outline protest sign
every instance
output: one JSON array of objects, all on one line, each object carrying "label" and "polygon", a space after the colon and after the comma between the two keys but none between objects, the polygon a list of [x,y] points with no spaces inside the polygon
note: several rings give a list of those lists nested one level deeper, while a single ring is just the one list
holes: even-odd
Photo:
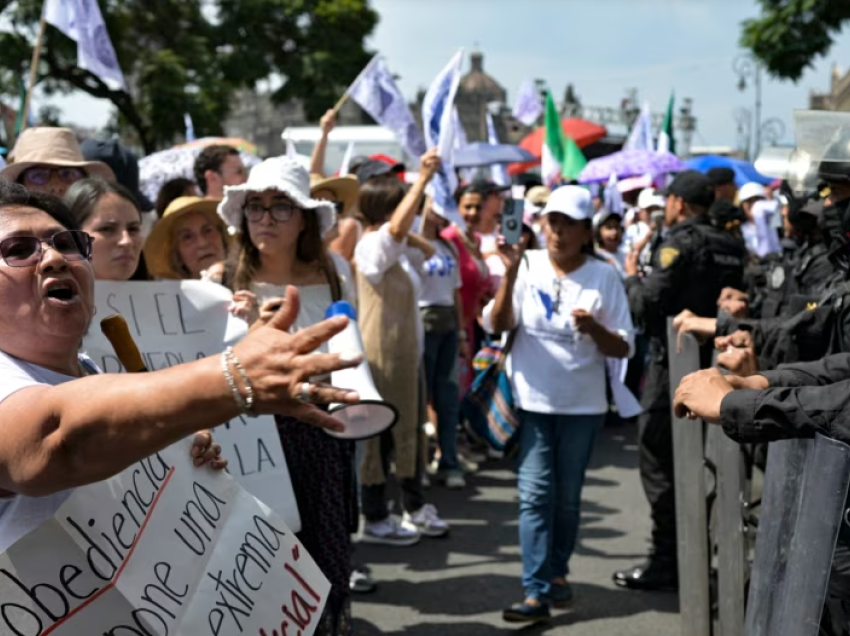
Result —
[{"label": "protest sign", "polygon": [[[230,291],[214,282],[191,281],[125,282],[97,281],[95,292],[97,315],[102,318],[118,313],[124,317],[149,371],[155,371],[220,353],[228,346],[237,343],[247,332],[247,323],[232,316],[227,309],[233,297]],[[301,523],[285,459],[273,417],[261,416],[256,418],[239,417],[214,429],[215,441],[222,446],[222,455],[230,461],[228,470],[243,487],[279,514],[291,529],[299,532]],[[93,326],[83,342],[83,349],[104,372],[124,372],[123,368],[111,345],[97,326]],[[210,428],[222,424],[211,420]]]},{"label": "protest sign", "polygon": [[236,634],[309,636],[315,629],[331,586],[283,520],[225,473],[192,466],[190,440],[184,440],[132,466],[111,479],[76,489],[51,520],[18,541],[0,557],[0,636],[231,636]]}]

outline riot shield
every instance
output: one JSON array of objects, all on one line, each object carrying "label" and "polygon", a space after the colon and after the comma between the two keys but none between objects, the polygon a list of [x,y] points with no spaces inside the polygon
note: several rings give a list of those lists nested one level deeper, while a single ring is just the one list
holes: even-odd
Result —
[{"label": "riot shield", "polygon": [[850,475],[850,446],[818,435],[812,440],[789,440],[770,444],[763,497],[746,617],[745,636],[816,636],[826,594],[833,555],[839,529],[843,519]]}]

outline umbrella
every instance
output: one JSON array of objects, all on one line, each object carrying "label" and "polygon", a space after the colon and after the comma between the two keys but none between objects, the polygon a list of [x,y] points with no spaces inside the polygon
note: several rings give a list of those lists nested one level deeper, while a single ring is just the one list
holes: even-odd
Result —
[{"label": "umbrella", "polygon": [[[172,179],[181,177],[194,180],[194,162],[205,146],[200,145],[188,146],[184,145],[170,148],[170,149],[154,153],[143,158],[139,162],[140,189],[150,200],[155,201],[163,184]],[[240,155],[244,165],[249,169],[260,162],[260,158],[256,155],[242,151]]]},{"label": "umbrella", "polygon": [[[606,127],[578,118],[568,118],[561,121],[564,134],[573,139],[579,148],[583,148],[603,138],[607,133]],[[530,152],[535,159],[526,163],[514,164],[509,167],[508,172],[513,175],[519,174],[539,164],[542,151],[542,147],[545,136],[545,127],[541,126],[528,135],[519,143],[520,147]]]},{"label": "umbrella", "polygon": [[732,169],[735,173],[735,183],[739,187],[749,182],[756,182],[762,185],[769,185],[775,180],[771,177],[760,174],[751,163],[741,159],[716,155],[705,155],[690,159],[685,162],[688,168],[705,173],[711,169],[716,167],[720,167]]},{"label": "umbrella", "polygon": [[624,150],[592,160],[586,166],[579,175],[578,179],[579,183],[607,182],[613,173],[619,179],[650,174],[654,177],[662,174],[679,172],[687,169],[686,165],[672,153],[633,149],[635,150]]},{"label": "umbrella", "polygon": [[175,147],[182,148],[204,148],[211,145],[229,145],[241,151],[256,155],[258,154],[257,146],[243,138],[231,137],[205,137],[185,143]]},{"label": "umbrella", "polygon": [[531,152],[516,145],[504,144],[492,144],[480,142],[475,142],[457,149],[454,154],[454,166],[458,168],[468,168],[498,164],[504,164],[535,161],[535,157]]}]

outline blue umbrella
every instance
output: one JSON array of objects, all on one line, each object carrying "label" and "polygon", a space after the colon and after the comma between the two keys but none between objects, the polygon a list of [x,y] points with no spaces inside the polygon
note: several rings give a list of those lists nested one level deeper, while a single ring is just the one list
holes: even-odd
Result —
[{"label": "blue umbrella", "polygon": [[481,142],[474,142],[454,151],[454,166],[458,168],[468,168],[498,164],[506,164],[533,161],[537,160],[533,154],[518,146],[507,144],[492,144]]},{"label": "blue umbrella", "polygon": [[712,168],[719,167],[732,169],[735,173],[735,184],[740,187],[749,182],[754,182],[764,185],[768,185],[774,181],[774,178],[768,177],[756,171],[753,164],[741,159],[715,155],[705,155],[690,159],[685,162],[689,168],[706,174]]}]

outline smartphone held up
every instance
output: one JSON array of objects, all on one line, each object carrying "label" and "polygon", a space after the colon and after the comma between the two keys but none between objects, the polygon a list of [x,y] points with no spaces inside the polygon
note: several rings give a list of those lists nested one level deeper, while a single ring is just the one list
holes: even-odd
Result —
[{"label": "smartphone held up", "polygon": [[507,245],[516,245],[520,243],[522,235],[523,217],[525,205],[524,198],[524,188],[521,186],[512,186],[512,198],[507,201],[502,214],[501,233]]}]

